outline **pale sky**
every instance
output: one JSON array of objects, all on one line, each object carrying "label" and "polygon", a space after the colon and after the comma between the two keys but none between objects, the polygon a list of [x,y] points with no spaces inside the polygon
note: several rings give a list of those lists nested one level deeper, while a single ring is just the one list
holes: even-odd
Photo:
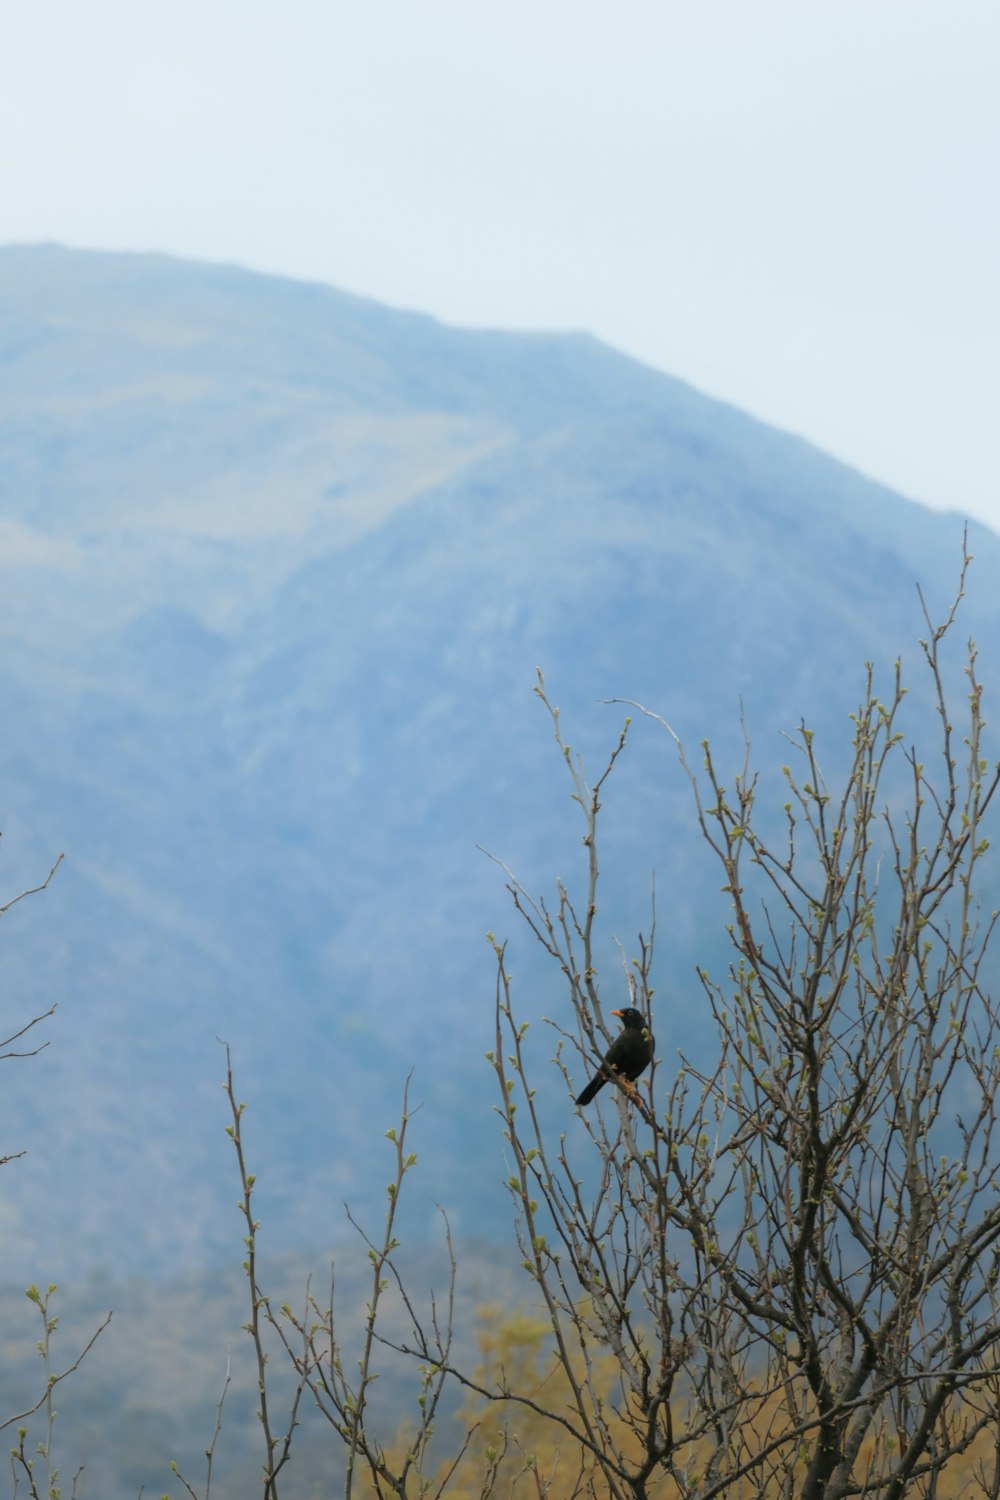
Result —
[{"label": "pale sky", "polygon": [[585,330],[811,441],[914,498],[1000,524],[1000,4],[992,0],[435,0],[0,0],[0,243],[48,240],[92,248],[157,250],[321,281],[463,325]]}]

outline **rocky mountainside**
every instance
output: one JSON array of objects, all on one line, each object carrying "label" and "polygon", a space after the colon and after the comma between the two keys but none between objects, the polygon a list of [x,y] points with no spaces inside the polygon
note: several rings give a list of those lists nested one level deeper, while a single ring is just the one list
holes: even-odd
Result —
[{"label": "rocky mountainside", "polygon": [[[0,250],[0,677],[5,729],[0,746],[1,880],[8,896],[39,881],[61,849],[67,857],[47,892],[8,911],[1,946],[7,1031],[58,1001],[42,1056],[6,1063],[2,1153],[29,1152],[3,1170],[2,1254],[9,1278],[57,1278],[91,1268],[166,1276],[239,1252],[218,1038],[231,1043],[267,1231],[279,1246],[326,1244],[344,1231],[342,1199],[376,1215],[387,1171],[383,1141],[411,1067],[423,1174],[417,1234],[444,1202],[460,1231],[504,1232],[503,1162],[489,1095],[494,970],[485,932],[514,930],[494,852],[534,891],[579,873],[580,829],[534,683],[540,665],[571,741],[594,771],[613,744],[625,710],[600,700],[632,697],[663,713],[693,748],[707,734],[726,757],[740,753],[740,702],[761,764],[788,759],[780,734],[806,715],[835,759],[846,747],[865,660],[918,664],[918,579],[933,610],[944,609],[958,576],[963,521],[912,504],[808,447],[584,337],[458,331],[321,287],[160,258],[81,253],[45,246]],[[701,1018],[691,971],[724,952],[718,877],[700,848],[687,789],[662,734],[643,722],[605,798],[603,985],[615,997],[623,981],[615,942],[647,923],[652,872],[656,871],[661,972],[659,1044],[695,1043]],[[998,538],[972,527],[974,564],[961,630],[981,641],[987,685],[996,684]],[[526,1015],[558,1014],[566,998],[528,947],[517,972]],[[555,1081],[548,1109],[573,1116]]]}]

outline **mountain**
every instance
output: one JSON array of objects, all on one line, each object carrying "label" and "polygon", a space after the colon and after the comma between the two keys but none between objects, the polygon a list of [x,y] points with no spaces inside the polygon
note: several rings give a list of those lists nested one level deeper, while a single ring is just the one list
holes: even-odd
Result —
[{"label": "mountain", "polygon": [[[914,505],[807,446],[583,336],[460,331],[323,287],[168,259],[35,246],[0,249],[0,681],[6,729],[0,746],[1,880],[8,897],[40,881],[61,849],[67,856],[46,892],[9,908],[0,947],[8,1032],[57,1001],[42,1055],[6,1062],[3,1152],[28,1151],[5,1168],[1,1229],[6,1279],[57,1279],[92,1271],[174,1277],[241,1252],[219,1038],[231,1045],[266,1243],[285,1249],[334,1243],[347,1232],[342,1199],[378,1221],[389,1162],[383,1142],[411,1068],[419,1174],[411,1230],[425,1235],[441,1202],[461,1232],[508,1235],[501,1139],[490,1108],[494,967],[485,932],[518,933],[491,850],[534,892],[580,878],[580,825],[533,681],[540,665],[570,740],[596,773],[627,711],[600,701],[625,696],[662,712],[693,748],[707,735],[725,758],[741,755],[740,704],[762,765],[789,758],[779,735],[807,717],[836,770],[867,660],[918,667],[919,579],[933,611],[944,609],[958,579],[963,521]],[[603,988],[620,1000],[618,948],[648,921],[651,874],[657,874],[661,1044],[695,1043],[705,1022],[691,978],[695,964],[724,955],[719,879],[698,841],[688,789],[664,736],[642,721],[605,797]],[[961,629],[985,644],[997,634],[999,539],[972,525],[973,568]],[[527,1017],[564,1016],[559,980],[525,941],[516,947],[518,995]],[[568,1101],[554,1093],[545,1108],[572,1121]]]}]

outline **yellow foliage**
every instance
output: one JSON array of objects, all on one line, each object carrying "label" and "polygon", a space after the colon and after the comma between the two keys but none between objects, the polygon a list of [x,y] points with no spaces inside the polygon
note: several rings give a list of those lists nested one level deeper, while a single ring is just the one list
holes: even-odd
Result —
[{"label": "yellow foliage", "polygon": [[[486,1494],[501,1500],[566,1500],[609,1495],[608,1483],[592,1455],[557,1418],[562,1416],[579,1430],[577,1399],[582,1395],[592,1416],[601,1416],[610,1451],[617,1451],[627,1469],[640,1461],[636,1432],[621,1414],[629,1411],[612,1354],[590,1355],[589,1381],[583,1351],[576,1351],[571,1361],[572,1379],[554,1354],[552,1330],[546,1317],[493,1304],[479,1308],[481,1361],[475,1376],[478,1385],[512,1390],[531,1402],[490,1400],[470,1391],[459,1413],[470,1439],[457,1465],[453,1456],[413,1483],[408,1492],[414,1496],[442,1494],[442,1500],[479,1500]],[[773,1391],[749,1385],[729,1424],[727,1469],[760,1456],[775,1439],[816,1417],[811,1395],[800,1376]],[[974,1421],[979,1410],[993,1416],[964,1453],[955,1457],[931,1486],[918,1476],[907,1489],[908,1497],[934,1496],[936,1500],[972,1500],[990,1493],[987,1481],[997,1460],[1000,1426],[995,1397],[984,1391],[953,1405],[948,1418],[954,1432]],[[647,1500],[680,1500],[701,1493],[700,1483],[715,1445],[706,1437],[685,1441],[693,1415],[693,1404],[682,1394],[672,1408],[676,1447],[674,1461],[682,1482],[662,1471],[646,1482]],[[796,1492],[815,1442],[814,1429],[799,1445],[779,1444],[765,1471],[734,1479],[725,1492],[726,1500],[768,1500]],[[861,1448],[854,1468],[856,1479],[886,1470],[893,1453],[888,1428],[876,1424]],[[396,1468],[413,1435],[402,1426],[389,1450]],[[374,1493],[364,1482],[354,1492],[366,1499]]]},{"label": "yellow foliage", "polygon": [[[468,1449],[455,1474],[455,1500],[476,1500],[482,1492],[484,1479],[495,1476],[497,1494],[516,1497],[522,1494],[556,1496],[577,1494],[594,1472],[594,1459],[562,1425],[519,1401],[495,1402],[473,1394],[465,1403],[460,1414],[468,1428],[474,1428]],[[494,1303],[478,1309],[483,1326],[479,1336],[481,1361],[476,1380],[487,1386],[501,1385],[529,1398],[541,1408],[572,1420],[576,1413],[569,1375],[553,1354],[551,1326],[547,1319],[521,1310],[509,1312]],[[602,1354],[593,1362],[591,1380],[601,1400],[606,1400],[618,1372],[611,1356]],[[576,1380],[583,1378],[582,1354],[573,1364]]]}]

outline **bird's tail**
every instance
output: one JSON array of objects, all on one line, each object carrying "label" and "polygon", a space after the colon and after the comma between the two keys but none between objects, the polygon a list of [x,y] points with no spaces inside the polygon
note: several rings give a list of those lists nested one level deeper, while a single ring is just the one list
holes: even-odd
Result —
[{"label": "bird's tail", "polygon": [[576,1106],[582,1106],[588,1104],[607,1081],[607,1076],[600,1072],[592,1079],[576,1099]]}]

